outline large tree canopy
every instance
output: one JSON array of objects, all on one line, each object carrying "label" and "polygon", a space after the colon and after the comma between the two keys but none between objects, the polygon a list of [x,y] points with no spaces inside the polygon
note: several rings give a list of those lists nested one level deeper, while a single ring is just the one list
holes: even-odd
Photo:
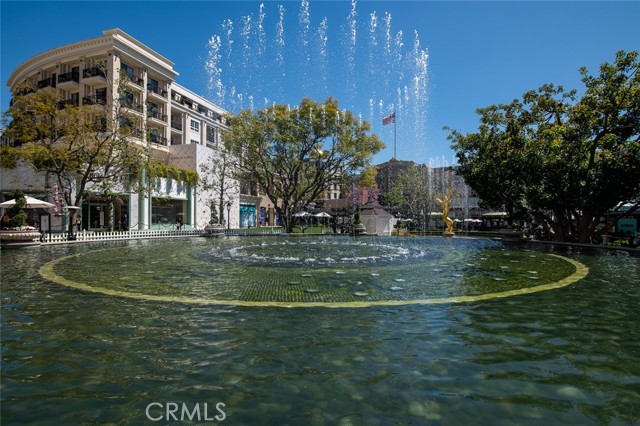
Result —
[{"label": "large tree canopy", "polygon": [[556,240],[589,242],[597,235],[600,218],[607,212],[624,203],[632,203],[637,209],[640,201],[640,80],[638,52],[619,51],[614,62],[601,65],[599,75],[592,77],[584,67],[580,71],[585,88],[582,97],[578,97],[576,90],[567,91],[563,87],[547,84],[508,104],[495,105],[477,110],[481,123],[477,132],[465,134],[452,130],[449,137],[457,154],[459,165],[458,172],[485,202],[496,208],[505,208],[514,214],[520,213],[533,215],[537,221],[550,227]]},{"label": "large tree canopy", "polygon": [[254,180],[274,204],[287,232],[291,232],[293,214],[305,204],[318,198],[334,183],[339,183],[342,177],[355,172],[368,165],[372,156],[385,146],[375,135],[369,133],[370,127],[367,122],[358,120],[351,112],[339,109],[337,100],[329,98],[323,104],[304,98],[296,108],[290,108],[286,105],[276,105],[254,112],[245,109],[238,116],[229,118],[230,130],[224,141],[229,145],[238,159],[241,170]]}]

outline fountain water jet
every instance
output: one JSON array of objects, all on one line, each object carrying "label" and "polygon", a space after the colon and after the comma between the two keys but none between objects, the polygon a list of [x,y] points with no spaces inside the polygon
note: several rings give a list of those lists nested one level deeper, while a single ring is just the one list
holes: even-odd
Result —
[{"label": "fountain water jet", "polygon": [[386,12],[381,16],[373,9],[364,19],[359,17],[357,1],[352,0],[344,22],[330,22],[326,16],[319,17],[313,12],[327,6],[322,3],[312,4],[307,0],[302,0],[296,13],[279,4],[274,14],[271,4],[262,4],[255,14],[225,19],[220,25],[218,34],[212,36],[208,44],[209,51],[205,67],[208,77],[210,95],[213,101],[233,113],[245,108],[261,108],[276,103],[297,103],[303,96],[323,100],[329,96],[339,99],[341,107],[349,109],[372,124],[372,130],[386,140],[392,140],[392,129],[382,127],[381,118],[395,111],[397,119],[397,139],[404,142],[400,148],[411,146],[413,153],[425,148],[428,92],[428,51],[422,47],[418,33],[414,31],[412,43],[405,43],[404,30],[393,30],[391,13]]}]

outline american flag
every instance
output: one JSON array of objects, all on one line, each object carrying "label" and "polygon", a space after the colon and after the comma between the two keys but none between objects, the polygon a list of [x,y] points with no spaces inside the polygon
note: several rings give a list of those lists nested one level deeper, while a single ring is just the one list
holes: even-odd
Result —
[{"label": "american flag", "polygon": [[385,125],[395,123],[395,121],[396,117],[395,112],[391,114],[382,118],[382,124]]}]

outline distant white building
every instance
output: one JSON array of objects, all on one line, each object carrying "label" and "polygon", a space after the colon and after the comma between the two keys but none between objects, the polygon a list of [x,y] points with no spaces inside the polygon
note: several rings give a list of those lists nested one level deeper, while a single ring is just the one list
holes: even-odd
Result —
[{"label": "distant white building", "polygon": [[[87,104],[120,102],[121,107],[140,117],[141,126],[131,142],[148,146],[155,161],[184,169],[200,172],[200,165],[217,155],[225,125],[225,111],[176,82],[178,75],[171,61],[119,29],[103,31],[101,37],[62,46],[42,53],[22,63],[11,75],[7,83],[12,93],[16,94],[20,83],[30,82],[39,90],[57,90],[61,107],[70,103],[78,106]],[[186,227],[202,228],[208,223],[210,216],[209,202],[215,194],[199,191],[196,186],[172,179],[158,178],[150,192],[145,195],[124,192],[120,193],[110,215],[105,215],[108,204],[99,197],[87,197],[83,200],[81,215],[83,229],[98,230],[105,229],[111,225],[105,222],[108,217],[113,218],[111,226],[115,229],[162,229],[174,227],[178,216]],[[43,173],[37,173],[25,166],[0,169],[0,201],[11,198],[13,190],[20,189],[29,194],[53,202],[62,198],[54,192],[53,179]],[[240,201],[239,190],[227,196],[229,203],[225,216],[229,215],[231,228],[239,225]],[[124,96],[118,97],[112,93],[113,81],[119,74],[121,69],[129,78]],[[53,228],[64,229],[65,211],[61,205],[58,214],[52,218]],[[3,138],[2,144],[11,143]]]}]

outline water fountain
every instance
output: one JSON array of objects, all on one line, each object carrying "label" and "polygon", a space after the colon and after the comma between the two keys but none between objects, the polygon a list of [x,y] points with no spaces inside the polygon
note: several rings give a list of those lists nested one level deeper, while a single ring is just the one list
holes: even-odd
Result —
[{"label": "water fountain", "polygon": [[[44,414],[65,424],[92,423],[137,424],[148,422],[145,411],[151,404],[223,402],[230,424],[280,424],[341,425],[364,424],[637,424],[640,399],[630,386],[640,380],[637,357],[638,320],[640,263],[629,255],[552,247],[507,246],[497,241],[464,238],[330,237],[271,237],[177,239],[49,246],[34,250],[12,250],[0,255],[3,419],[25,425],[42,424]],[[209,68],[213,93],[231,110],[280,100],[285,82],[292,77],[286,31],[296,33],[300,63],[318,65],[316,75],[299,66],[301,84],[311,91],[328,87],[334,47],[346,52],[341,65],[348,94],[340,98],[343,106],[375,118],[394,109],[404,123],[415,123],[398,132],[424,132],[427,54],[416,41],[408,50],[401,32],[392,35],[391,15],[370,14],[363,38],[355,1],[341,28],[340,46],[332,46],[327,19],[314,26],[309,3],[303,0],[294,29],[287,25],[285,7],[278,5],[275,36],[268,32],[266,6],[255,15],[224,23],[222,35],[212,38]],[[358,85],[358,55],[368,55],[382,45],[384,60],[370,74],[382,72],[388,82],[375,88]],[[451,187],[446,175],[430,172],[430,195]],[[390,75],[402,75],[401,83],[391,85]],[[364,109],[354,102],[367,92]],[[439,158],[429,164],[447,164]],[[322,92],[306,94],[321,98]]]},{"label": "water fountain", "polygon": [[[174,242],[120,247],[62,257],[44,265],[40,273],[47,279],[72,288],[115,296],[156,301],[226,305],[289,307],[363,307],[381,305],[425,304],[467,302],[554,289],[574,283],[586,276],[588,269],[578,262],[561,256],[515,250],[505,251],[500,244],[487,240],[456,240],[455,245],[439,239],[357,238],[342,237],[309,238],[264,237],[247,239],[217,239],[213,242]],[[120,271],[115,281],[109,264],[117,264]],[[161,260],[163,253],[173,253],[169,259]],[[86,273],[87,269],[94,271],[89,277]]]},{"label": "water fountain", "polygon": [[[325,6],[321,3],[310,4],[308,0],[302,0],[300,4],[288,3],[277,6],[273,3],[262,4],[255,13],[235,19],[225,19],[209,41],[209,51],[206,65],[211,100],[234,113],[245,108],[255,109],[269,106],[274,102],[295,105],[304,97],[323,100],[330,96],[338,99],[341,107],[353,111],[355,115],[372,123],[372,131],[388,141],[393,140],[391,126],[382,127],[381,118],[395,111],[397,119],[397,139],[402,142],[401,150],[410,146],[412,154],[425,148],[428,90],[428,52],[422,46],[418,32],[411,34],[394,28],[392,14],[373,11],[363,15],[358,9],[356,0],[352,0],[350,9],[345,9],[345,19],[335,23],[312,12]],[[331,4],[334,9],[341,5]]]},{"label": "water fountain", "polygon": [[[107,411],[112,422],[145,422],[145,408],[153,401],[222,401],[237,424],[280,423],[292,418],[319,425],[423,422],[430,419],[464,425],[479,419],[490,424],[569,424],[630,423],[638,401],[627,385],[638,378],[635,341],[623,337],[638,332],[637,309],[640,298],[635,278],[640,274],[640,262],[628,256],[505,245],[501,242],[466,238],[328,237],[270,237],[176,239],[67,245],[10,251],[1,255],[3,394],[8,401],[2,413],[23,424],[41,424],[41,412],[53,413],[71,424],[81,419],[100,420]],[[610,401],[606,412],[601,411],[603,399]],[[113,404],[114,399],[127,400],[128,404]]]}]

